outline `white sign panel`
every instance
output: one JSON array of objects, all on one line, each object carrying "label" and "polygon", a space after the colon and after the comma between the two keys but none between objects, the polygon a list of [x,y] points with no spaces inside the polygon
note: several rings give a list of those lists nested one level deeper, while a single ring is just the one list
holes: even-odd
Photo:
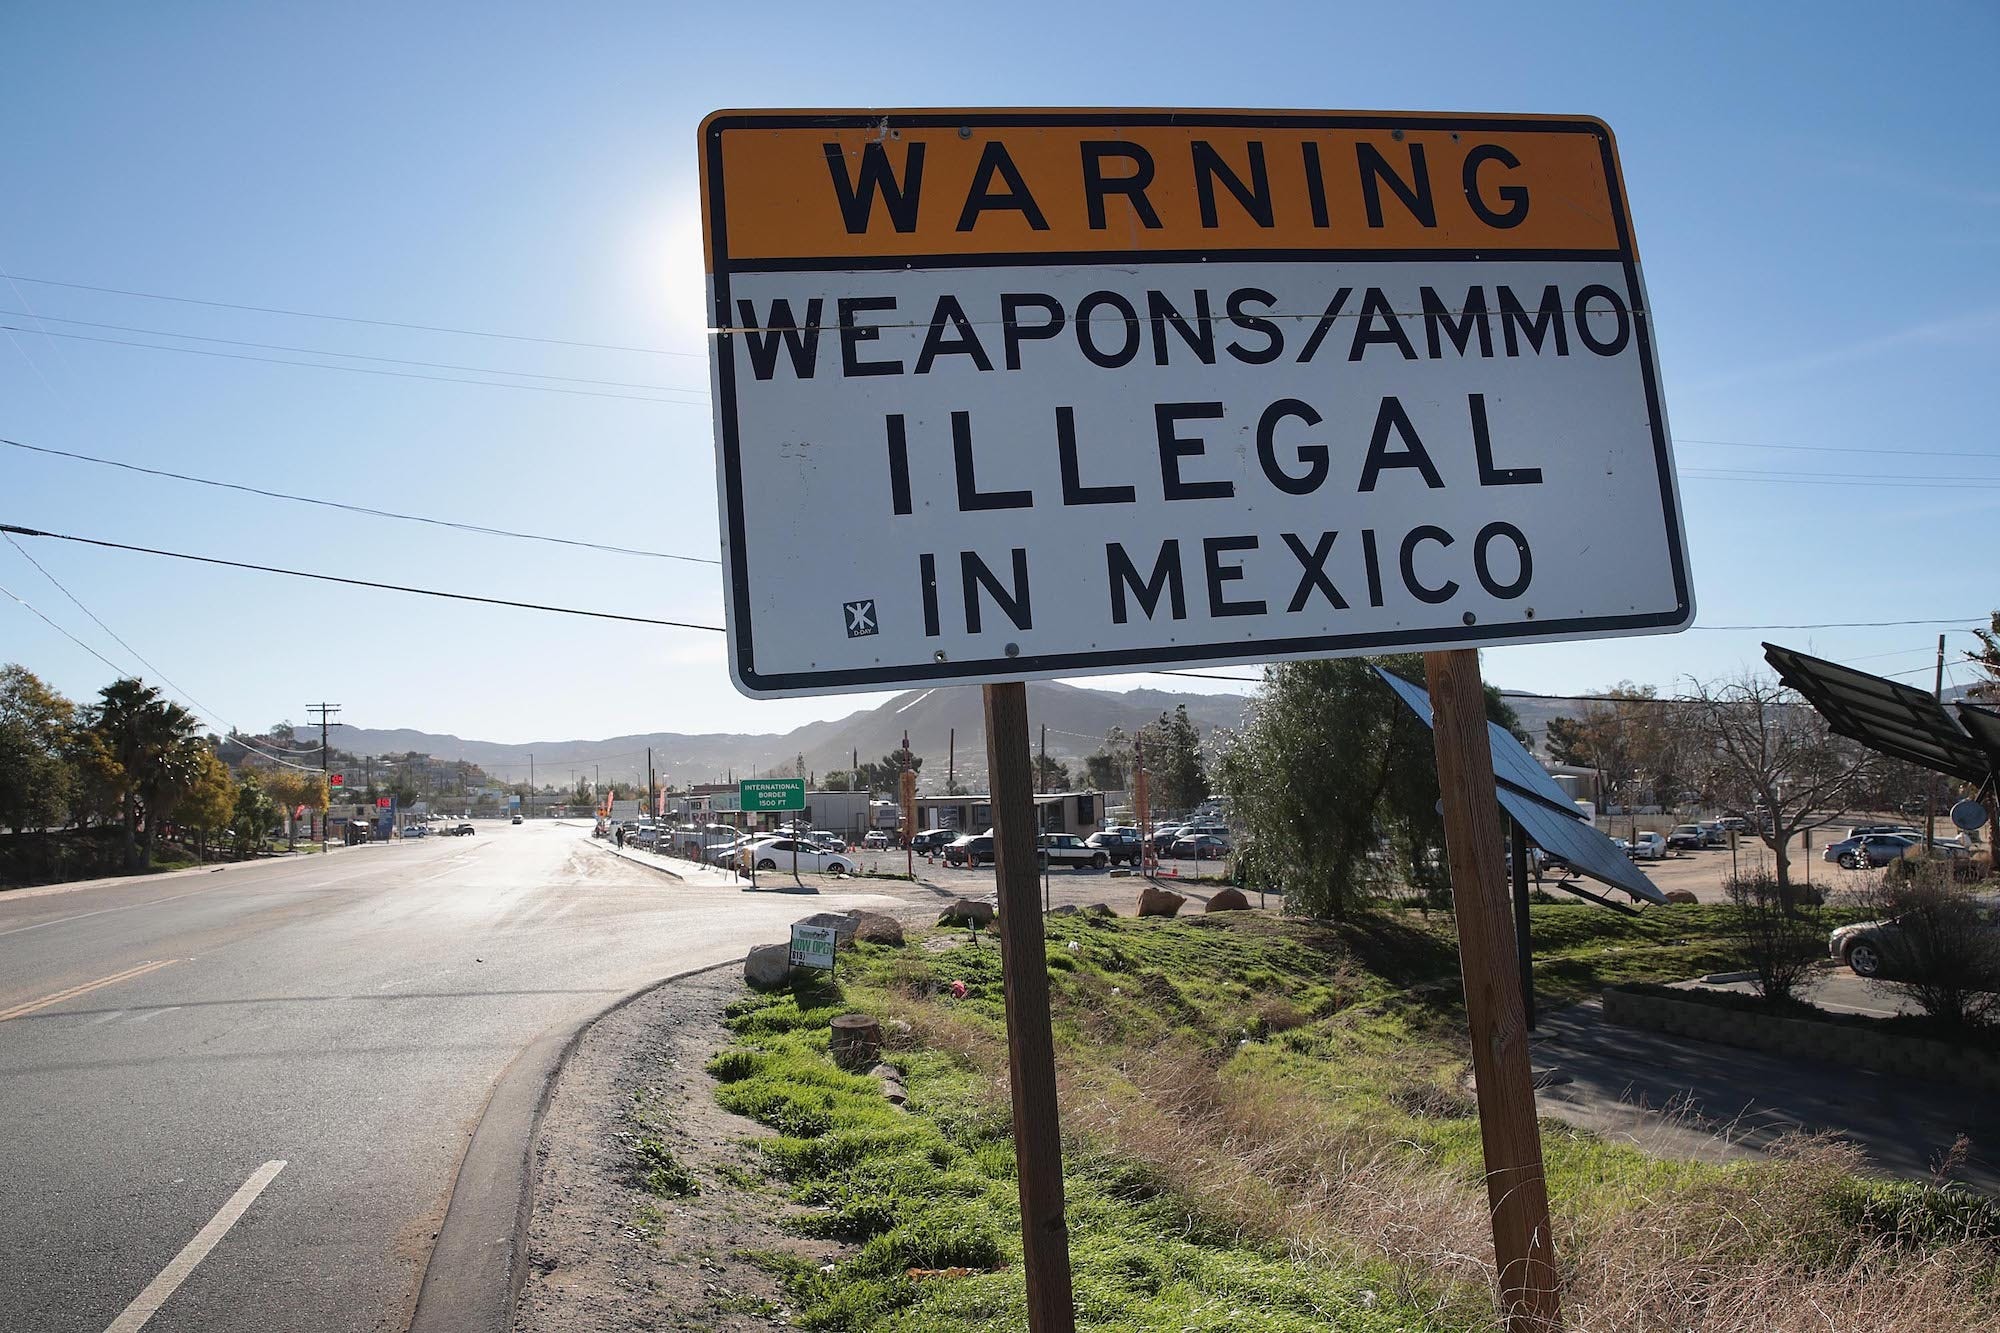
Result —
[{"label": "white sign panel", "polygon": [[713,302],[719,480],[734,679],[752,695],[810,693],[1675,630],[1694,616],[1676,488],[1644,294],[1608,131],[1594,121],[1390,115],[926,112],[879,114],[718,113],[702,130]]}]

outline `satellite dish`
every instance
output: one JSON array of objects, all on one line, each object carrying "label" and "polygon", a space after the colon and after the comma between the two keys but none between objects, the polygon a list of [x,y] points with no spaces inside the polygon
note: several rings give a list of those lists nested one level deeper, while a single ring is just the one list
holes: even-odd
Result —
[{"label": "satellite dish", "polygon": [[1961,830],[1972,831],[1983,827],[1988,821],[1988,812],[1979,802],[1969,799],[1956,802],[1950,812],[1950,817],[1953,824]]}]

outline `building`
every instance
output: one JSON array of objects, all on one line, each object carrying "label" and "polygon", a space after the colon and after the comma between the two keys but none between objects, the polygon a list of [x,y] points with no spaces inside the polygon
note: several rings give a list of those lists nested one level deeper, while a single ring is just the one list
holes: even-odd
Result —
[{"label": "building", "polygon": [[[1040,793],[1035,796],[1040,831],[1070,833],[1085,837],[1103,827],[1107,806],[1103,792]],[[983,793],[957,796],[919,795],[916,800],[920,829],[943,828],[981,834],[993,825],[991,797]]]}]

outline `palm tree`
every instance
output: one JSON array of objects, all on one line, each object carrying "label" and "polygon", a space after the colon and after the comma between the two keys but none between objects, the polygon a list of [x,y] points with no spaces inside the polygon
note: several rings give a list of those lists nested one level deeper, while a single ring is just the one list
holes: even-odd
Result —
[{"label": "palm tree", "polygon": [[198,734],[198,721],[187,709],[161,697],[159,690],[135,678],[123,678],[103,688],[91,714],[91,730],[101,744],[109,782],[115,792],[122,820],[124,853],[128,870],[149,870],[159,824],[200,776],[200,752],[205,748]]}]

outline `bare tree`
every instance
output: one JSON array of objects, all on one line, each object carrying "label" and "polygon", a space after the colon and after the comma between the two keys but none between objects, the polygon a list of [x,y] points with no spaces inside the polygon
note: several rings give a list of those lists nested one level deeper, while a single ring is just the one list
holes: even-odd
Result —
[{"label": "bare tree", "polygon": [[1800,833],[1841,820],[1878,761],[1870,752],[1835,735],[1818,712],[1791,690],[1767,677],[1748,673],[1723,682],[1693,682],[1684,717],[1698,730],[1709,768],[1706,787],[1728,813],[1748,817],[1773,854],[1778,885],[1787,903],[1792,900],[1788,846]]}]

